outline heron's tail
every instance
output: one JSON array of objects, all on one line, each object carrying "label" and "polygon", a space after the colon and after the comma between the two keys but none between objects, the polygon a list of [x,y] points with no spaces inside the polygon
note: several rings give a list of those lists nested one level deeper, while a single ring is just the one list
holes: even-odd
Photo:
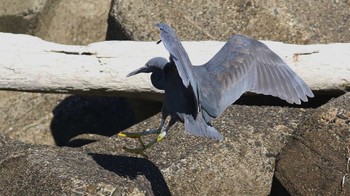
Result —
[{"label": "heron's tail", "polygon": [[184,120],[185,130],[190,134],[198,136],[202,136],[207,137],[218,140],[223,140],[223,136],[213,127],[211,125],[207,124],[203,118],[201,113],[198,113],[198,114],[195,120],[192,115],[190,115],[184,114]]}]

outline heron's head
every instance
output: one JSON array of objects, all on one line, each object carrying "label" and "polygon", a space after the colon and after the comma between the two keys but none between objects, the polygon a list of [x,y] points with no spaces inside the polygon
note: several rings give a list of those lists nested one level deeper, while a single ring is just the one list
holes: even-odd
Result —
[{"label": "heron's head", "polygon": [[133,71],[126,76],[128,77],[141,73],[148,73],[153,72],[157,70],[163,70],[165,66],[168,62],[167,59],[166,59],[162,57],[156,57],[151,59],[145,64],[146,65],[142,67]]}]

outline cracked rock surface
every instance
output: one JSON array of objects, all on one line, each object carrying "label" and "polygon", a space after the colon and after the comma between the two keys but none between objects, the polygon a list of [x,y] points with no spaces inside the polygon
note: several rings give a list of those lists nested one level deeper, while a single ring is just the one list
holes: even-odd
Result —
[{"label": "cracked rock surface", "polygon": [[291,195],[347,195],[350,193],[349,178],[349,164],[348,160],[350,156],[350,93],[346,94],[319,108],[308,118],[304,122],[300,124],[295,134],[295,138],[286,147],[278,158],[276,170],[276,177]]}]

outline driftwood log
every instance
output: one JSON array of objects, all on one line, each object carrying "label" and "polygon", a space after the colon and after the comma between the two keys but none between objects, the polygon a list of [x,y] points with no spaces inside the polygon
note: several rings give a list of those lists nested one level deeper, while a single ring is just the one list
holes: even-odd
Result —
[{"label": "driftwood log", "polygon": [[[152,42],[120,41],[107,41],[90,44],[86,46],[64,45],[45,41],[39,38],[27,35],[4,33],[0,33],[0,90],[7,90],[37,92],[69,93],[80,94],[115,95],[131,97],[139,97],[151,99],[160,99],[162,92],[154,88],[151,83],[148,74],[140,74],[134,77],[126,78],[127,73],[143,65],[151,58],[156,56],[169,57],[163,45]],[[312,90],[336,92],[350,90],[350,43],[340,43],[321,45],[295,45],[269,41],[262,41],[280,56],[302,77]],[[209,60],[226,42],[208,41],[182,43],[188,52],[193,64],[202,64]]]}]

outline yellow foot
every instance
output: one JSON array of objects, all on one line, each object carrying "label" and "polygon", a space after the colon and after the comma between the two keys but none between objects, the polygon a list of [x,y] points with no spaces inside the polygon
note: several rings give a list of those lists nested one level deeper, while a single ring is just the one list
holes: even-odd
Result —
[{"label": "yellow foot", "polygon": [[145,130],[142,132],[130,133],[132,132],[122,132],[118,133],[118,136],[123,137],[136,138],[140,138],[140,137],[152,134],[159,134],[160,132],[161,131],[157,129],[155,130]]}]

